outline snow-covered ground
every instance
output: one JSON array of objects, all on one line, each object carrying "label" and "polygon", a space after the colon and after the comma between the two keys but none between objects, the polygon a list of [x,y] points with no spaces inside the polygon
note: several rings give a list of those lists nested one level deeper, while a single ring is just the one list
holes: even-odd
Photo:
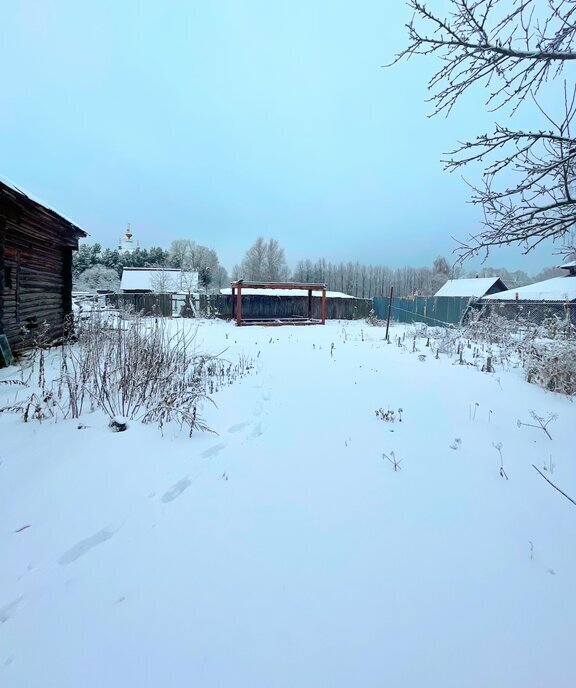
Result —
[{"label": "snow-covered ground", "polygon": [[[361,323],[328,323],[325,327],[237,328],[227,322],[205,321],[197,333],[203,349],[233,358],[244,352],[257,362],[254,373],[213,396],[218,407],[206,406],[203,414],[216,434],[193,435],[132,423],[127,432],[113,433],[99,411],[77,420],[23,422],[19,416],[0,413],[0,685],[4,688],[137,688],[288,687],[572,688],[576,683],[574,644],[576,637],[576,507],[540,477],[531,464],[576,499],[576,408],[570,400],[524,382],[520,369],[486,374],[441,354],[437,361],[420,339],[415,350],[383,342],[384,330]],[[516,423],[533,422],[530,413],[558,415],[548,426],[552,440],[541,430]],[[18,389],[0,384],[0,407],[10,402]],[[374,412],[394,410],[396,420],[387,422]],[[0,370],[0,380],[18,376],[16,368]],[[499,443],[508,480],[500,475]],[[175,321],[174,327],[193,327],[189,321]],[[393,453],[401,470],[384,457]],[[397,325],[392,340],[405,330]]]}]

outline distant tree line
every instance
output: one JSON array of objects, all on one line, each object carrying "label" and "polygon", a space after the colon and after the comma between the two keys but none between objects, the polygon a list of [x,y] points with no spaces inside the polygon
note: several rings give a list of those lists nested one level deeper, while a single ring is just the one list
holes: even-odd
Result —
[{"label": "distant tree line", "polygon": [[309,259],[298,261],[292,277],[296,281],[316,281],[325,283],[329,290],[342,292],[360,298],[371,298],[389,293],[390,287],[394,286],[396,296],[405,296],[419,294],[427,295],[435,293],[451,276],[458,276],[459,272],[452,269],[445,258],[440,257],[435,260],[432,268],[406,266],[395,270],[383,265],[367,265],[356,262],[341,262],[337,264],[321,259],[314,262]]},{"label": "distant tree line", "polygon": [[73,276],[76,278],[87,269],[92,268],[98,265],[115,271],[120,279],[123,267],[168,267],[170,258],[169,252],[159,247],[155,247],[148,249],[137,248],[131,252],[114,249],[103,249],[99,243],[89,245],[84,243],[74,255],[73,260]]},{"label": "distant tree line", "polygon": [[[299,260],[291,273],[287,264],[284,251],[277,240],[258,237],[238,264],[232,269],[232,278],[256,281],[324,282],[330,291],[338,291],[360,298],[370,298],[388,294],[392,285],[397,296],[434,295],[448,279],[463,277],[500,277],[510,289],[562,274],[557,268],[547,268],[533,277],[522,271],[509,271],[504,268],[483,267],[479,270],[465,273],[460,267],[451,265],[445,257],[439,255],[430,267],[405,267],[392,269],[384,265],[368,265],[353,261],[333,263],[323,259],[313,260],[307,259]],[[156,247],[129,252],[107,249],[102,251],[100,244],[83,245],[75,255],[73,265],[75,288],[85,290],[106,289],[117,290],[123,267],[174,267],[198,274],[198,280],[202,290],[215,292],[229,285],[228,273],[220,263],[215,250],[186,239],[178,239],[171,242],[169,250]]]}]

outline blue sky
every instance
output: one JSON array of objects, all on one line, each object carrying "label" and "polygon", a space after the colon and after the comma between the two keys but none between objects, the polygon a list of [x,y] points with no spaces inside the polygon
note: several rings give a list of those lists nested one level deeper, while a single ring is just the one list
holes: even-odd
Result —
[{"label": "blue sky", "polygon": [[[481,211],[467,203],[468,189],[460,177],[442,172],[441,155],[459,139],[469,138],[491,127],[494,117],[482,109],[482,93],[473,94],[446,119],[427,117],[426,83],[436,64],[423,59],[382,69],[405,44],[408,12],[401,0],[344,2],[319,0],[122,1],[20,0],[0,7],[0,62],[3,66],[0,94],[0,176],[11,179],[78,223],[105,247],[114,247],[129,220],[142,246],[168,246],[172,239],[188,238],[213,247],[229,270],[258,235],[279,239],[291,264],[306,257],[399,265],[429,265],[439,253],[450,257],[455,245],[451,236],[462,238],[479,228]],[[551,245],[525,258],[518,249],[496,251],[487,263],[532,272],[558,261]],[[430,2],[431,6],[446,7],[446,2]]]}]

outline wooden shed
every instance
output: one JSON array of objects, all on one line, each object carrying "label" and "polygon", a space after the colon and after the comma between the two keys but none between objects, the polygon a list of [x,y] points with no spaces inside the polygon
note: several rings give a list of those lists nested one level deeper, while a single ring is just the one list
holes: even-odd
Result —
[{"label": "wooden shed", "polygon": [[66,315],[72,311],[72,252],[78,249],[79,238],[87,236],[84,231],[52,210],[29,197],[23,192],[0,181],[0,335],[5,334],[13,351],[25,349],[30,345],[31,337],[22,335],[23,327],[32,333],[46,322],[46,337],[54,341],[62,336]]}]

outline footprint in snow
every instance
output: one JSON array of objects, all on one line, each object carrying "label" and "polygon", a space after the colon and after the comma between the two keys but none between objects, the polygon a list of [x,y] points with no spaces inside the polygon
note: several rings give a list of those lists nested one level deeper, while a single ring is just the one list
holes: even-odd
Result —
[{"label": "footprint in snow", "polygon": [[0,623],[2,624],[6,622],[10,618],[11,614],[15,608],[19,605],[23,598],[22,595],[10,602],[0,608]]},{"label": "footprint in snow", "polygon": [[250,434],[250,439],[255,439],[259,437],[263,434],[263,430],[262,425],[259,423],[255,425],[255,426]]},{"label": "footprint in snow", "polygon": [[235,433],[239,432],[252,424],[251,423],[250,421],[246,421],[232,426],[228,429],[229,434],[230,433]]},{"label": "footprint in snow", "polygon": [[70,549],[63,554],[58,561],[60,565],[67,565],[75,561],[86,554],[88,551],[112,538],[114,531],[110,528],[104,528],[93,535],[80,541]]},{"label": "footprint in snow", "polygon": [[223,443],[220,443],[209,448],[203,452],[199,455],[203,458],[209,458],[214,456],[221,452],[227,445]]},{"label": "footprint in snow", "polygon": [[192,480],[188,477],[185,477],[173,485],[169,490],[165,492],[161,499],[162,503],[168,503],[174,500],[178,497],[192,484]]}]

